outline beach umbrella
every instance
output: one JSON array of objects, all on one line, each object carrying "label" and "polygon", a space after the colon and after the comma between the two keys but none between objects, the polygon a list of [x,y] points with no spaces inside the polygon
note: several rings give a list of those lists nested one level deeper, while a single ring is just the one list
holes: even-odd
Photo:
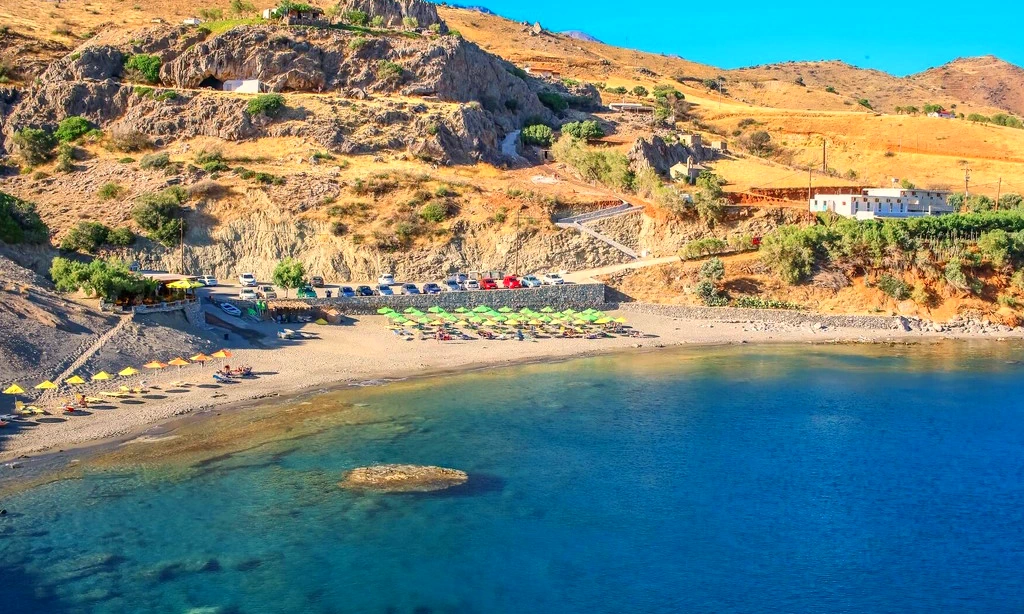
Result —
[{"label": "beach umbrella", "polygon": [[105,381],[111,379],[112,376],[108,373],[104,371],[102,371],[93,375],[90,380],[97,381]]},{"label": "beach umbrella", "polygon": [[457,307],[454,311],[458,313],[467,313],[469,310],[464,307],[460,306],[461,307]]},{"label": "beach umbrella", "polygon": [[468,321],[475,324],[479,324],[485,321],[479,316],[474,316],[470,318],[469,317]]},{"label": "beach umbrella", "polygon": [[578,325],[585,325],[589,323],[585,320],[582,319],[578,319],[573,322],[573,324]]},{"label": "beach umbrella", "polygon": [[207,361],[212,360],[212,357],[204,354],[205,353],[200,353],[189,358],[194,362],[198,362],[203,363]]},{"label": "beach umbrella", "polygon": [[405,326],[410,327],[416,327],[420,325],[416,322],[417,321],[412,320],[407,320],[404,324]]},{"label": "beach umbrella", "polygon": [[47,380],[42,382],[34,387],[35,389],[42,390],[47,390],[57,388],[57,385],[51,381]]},{"label": "beach umbrella", "polygon": [[397,317],[399,318],[395,318],[391,321],[396,324],[404,324],[410,321],[411,320],[402,316]]},{"label": "beach umbrella", "polygon": [[377,313],[383,315],[387,314],[396,313],[395,312],[392,308],[388,307],[382,307],[377,310]]},{"label": "beach umbrella", "polygon": [[177,289],[181,289],[185,290],[199,288],[205,285],[194,280],[179,280],[167,284],[167,288]]},{"label": "beach umbrella", "polygon": [[386,314],[386,317],[395,320],[400,319],[406,317],[402,314],[397,312],[393,312]]},{"label": "beach umbrella", "polygon": [[150,369],[161,369],[166,367],[167,365],[158,361],[152,361],[145,364],[144,367]]},{"label": "beach umbrella", "polygon": [[594,313],[595,310],[593,308],[589,308],[584,310],[580,313],[586,314],[589,314]]},{"label": "beach umbrella", "polygon": [[87,382],[77,374],[66,380],[65,379],[65,383],[75,385],[83,384]]},{"label": "beach umbrella", "polygon": [[180,357],[171,360],[166,364],[180,367],[190,365],[189,361],[186,360]]},{"label": "beach umbrella", "polygon": [[414,307],[409,307],[404,310],[404,314],[418,315],[416,316],[423,315],[423,312],[418,309]]},{"label": "beach umbrella", "polygon": [[475,313],[485,313],[491,311],[491,309],[489,306],[481,305],[476,307],[472,310]]},{"label": "beach umbrella", "polygon": [[595,324],[607,324],[613,321],[609,318],[605,317],[604,318],[600,318],[594,321]]},{"label": "beach umbrella", "polygon": [[233,355],[231,352],[225,349],[221,349],[211,355],[214,358],[229,358]]},{"label": "beach umbrella", "polygon": [[614,322],[619,323],[626,323],[626,318],[620,316],[614,319]]},{"label": "beach umbrella", "polygon": [[25,391],[19,385],[15,384],[11,384],[10,386],[2,391],[4,395],[5,394],[15,395],[20,394],[24,394]]},{"label": "beach umbrella", "polygon": [[126,376],[131,376],[140,372],[132,367],[128,367],[118,372],[118,375],[128,377]]},{"label": "beach umbrella", "polygon": [[425,318],[421,318],[417,321],[421,324],[431,324],[432,322],[429,318],[423,317]]},{"label": "beach umbrella", "polygon": [[564,310],[560,313],[567,315],[572,315],[576,313],[577,312],[570,308],[568,308]]},{"label": "beach umbrella", "polygon": [[543,322],[537,319],[533,319],[528,322],[529,325],[533,326],[537,326],[543,324]]},{"label": "beach umbrella", "polygon": [[552,313],[555,311],[552,307],[548,306],[546,306],[542,308],[541,307],[540,312],[545,313]]},{"label": "beach umbrella", "polygon": [[545,315],[538,317],[539,322],[540,321],[546,323],[548,323],[552,321],[552,317]]},{"label": "beach umbrella", "polygon": [[444,309],[439,306],[430,306],[432,307],[428,308],[428,312],[435,314],[447,313]]},{"label": "beach umbrella", "polygon": [[328,321],[326,319],[322,318],[318,318],[315,322],[316,324],[321,325],[327,325]]},{"label": "beach umbrella", "polygon": [[509,313],[513,311],[510,307],[504,306],[496,310],[500,313]]}]

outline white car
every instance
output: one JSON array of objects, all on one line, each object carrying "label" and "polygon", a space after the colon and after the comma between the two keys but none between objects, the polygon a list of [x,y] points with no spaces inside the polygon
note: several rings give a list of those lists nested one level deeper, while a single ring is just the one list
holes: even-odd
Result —
[{"label": "white car", "polygon": [[531,288],[540,287],[543,283],[540,279],[533,275],[526,275],[520,279],[522,287],[527,288]]},{"label": "white car", "polygon": [[553,273],[548,273],[541,276],[541,280],[544,285],[557,285],[564,284],[565,282],[561,275],[558,273],[551,272]]},{"label": "white car", "polygon": [[251,273],[244,273],[239,276],[239,282],[241,286],[246,287],[253,287],[257,286],[258,282],[256,276]]},{"label": "white car", "polygon": [[240,309],[234,305],[230,303],[226,302],[221,302],[220,307],[224,312],[228,314],[236,317],[240,317],[242,313]]},{"label": "white car", "polygon": [[480,290],[480,285],[478,281],[474,279],[469,279],[464,283],[465,290],[470,291],[476,291]]},{"label": "white car", "polygon": [[239,300],[258,300],[259,296],[255,290],[251,288],[242,288],[239,293]]},{"label": "white car", "polygon": [[218,285],[218,280],[214,276],[210,275],[203,275],[199,277],[198,276],[197,281],[205,286],[210,287],[214,287]]},{"label": "white car", "polygon": [[395,280],[393,274],[383,274],[378,277],[377,281],[378,285],[386,285],[390,286],[395,284]]}]

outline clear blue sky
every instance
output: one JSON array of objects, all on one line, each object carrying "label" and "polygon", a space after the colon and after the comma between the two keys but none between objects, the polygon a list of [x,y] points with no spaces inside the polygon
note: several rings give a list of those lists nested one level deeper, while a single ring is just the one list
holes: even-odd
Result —
[{"label": "clear blue sky", "polygon": [[632,0],[620,3],[609,0],[456,0],[456,4],[485,6],[499,15],[519,21],[538,21],[551,31],[581,30],[609,44],[653,52],[676,54],[690,60],[727,68],[794,60],[839,59],[860,67],[879,69],[901,76],[946,63],[958,57],[991,54],[1024,67],[1024,38],[1020,33],[1020,3],[1000,0],[980,5],[918,2],[843,3],[805,0],[751,2],[746,0],[689,2],[676,0]]}]

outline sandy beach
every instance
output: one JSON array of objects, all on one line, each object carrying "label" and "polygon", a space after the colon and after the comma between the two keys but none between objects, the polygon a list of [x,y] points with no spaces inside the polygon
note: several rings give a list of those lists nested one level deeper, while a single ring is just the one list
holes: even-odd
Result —
[{"label": "sandy beach", "polygon": [[[149,428],[174,417],[258,399],[291,394],[327,386],[370,385],[388,380],[534,361],[557,360],[615,351],[642,351],[673,346],[754,343],[900,342],[955,338],[975,338],[981,335],[785,324],[777,322],[726,322],[702,319],[689,319],[625,310],[610,314],[626,316],[633,327],[647,335],[643,338],[571,339],[436,341],[406,341],[389,332],[381,316],[362,316],[355,324],[336,326],[306,325],[303,330],[315,337],[296,341],[279,341],[273,336],[277,326],[266,325],[265,347],[233,350],[233,357],[204,366],[193,365],[140,375],[132,380],[80,389],[87,394],[117,388],[117,384],[146,382],[148,392],[66,416],[56,409],[56,399],[43,406],[50,414],[33,420],[19,420],[4,431],[0,444],[0,462],[107,440],[127,439],[144,433]],[[220,385],[212,380],[213,371],[224,363],[251,366],[257,377]],[[998,337],[1024,339],[1024,332],[1014,331]]]}]

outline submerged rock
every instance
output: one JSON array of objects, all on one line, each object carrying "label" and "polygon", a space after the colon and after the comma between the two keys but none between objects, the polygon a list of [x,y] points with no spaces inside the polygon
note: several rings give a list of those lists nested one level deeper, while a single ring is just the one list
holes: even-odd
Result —
[{"label": "submerged rock", "polygon": [[441,490],[463,484],[468,480],[468,475],[463,471],[443,467],[393,464],[357,468],[351,470],[339,484],[340,487],[353,490],[369,490],[381,492],[427,492]]}]

